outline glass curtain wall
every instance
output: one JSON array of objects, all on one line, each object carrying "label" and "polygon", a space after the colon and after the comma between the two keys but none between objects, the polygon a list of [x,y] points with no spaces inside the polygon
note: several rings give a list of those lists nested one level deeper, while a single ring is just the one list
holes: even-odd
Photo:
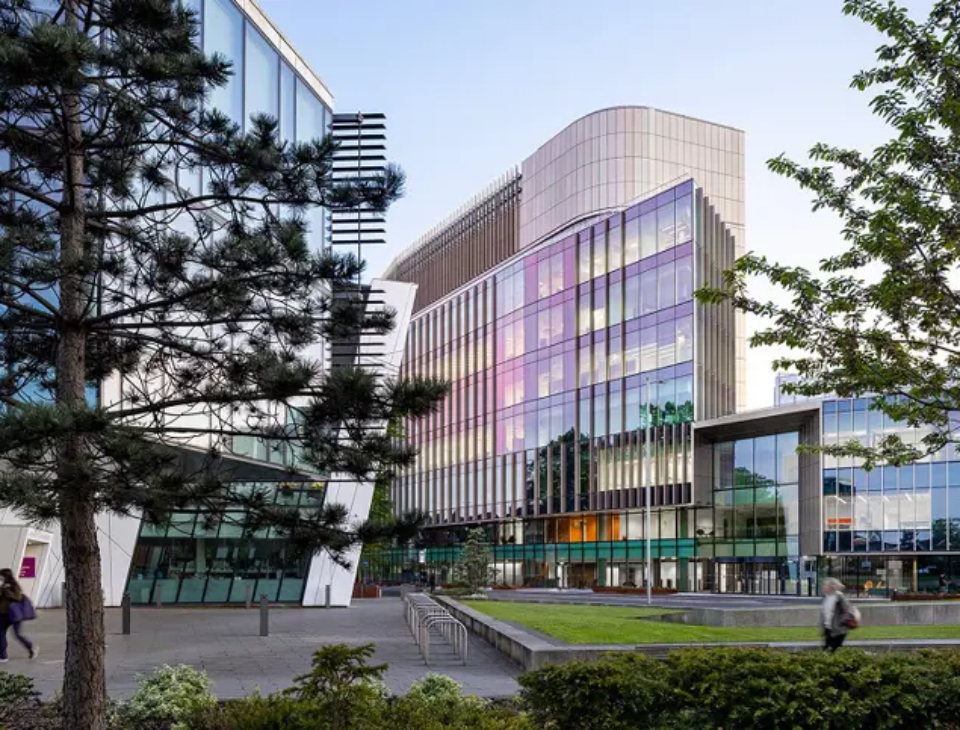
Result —
[{"label": "glass curtain wall", "polygon": [[697,534],[706,542],[711,541],[715,572],[715,591],[726,593],[797,593],[800,589],[799,520],[799,475],[797,450],[800,433],[794,431],[715,444],[713,448],[713,514],[712,533]]},{"label": "glass curtain wall", "polygon": [[[256,597],[265,592],[271,601],[300,602],[310,556],[296,555],[284,541],[271,534],[243,535],[238,514],[210,530],[200,512],[187,512],[175,514],[169,526],[142,525],[127,587],[135,603],[163,602],[198,603],[235,603],[245,601],[248,590]],[[192,0],[191,5],[200,13],[203,49],[208,53],[220,53],[233,63],[233,73],[226,85],[213,91],[208,102],[242,127],[249,130],[253,115],[266,114],[278,119],[282,140],[306,141],[327,136],[332,112],[233,0]],[[237,437],[232,448],[236,454],[271,463],[291,464],[297,456],[284,447],[249,437]],[[322,490],[276,490],[276,499],[294,508],[315,506],[322,498]],[[319,249],[326,244],[325,210],[317,209],[307,215],[312,247]],[[179,184],[186,189],[197,190],[205,184],[204,171],[181,172]]]},{"label": "glass curtain wall", "polygon": [[[128,590],[134,604],[163,603],[244,603],[249,599],[257,600],[264,593],[270,602],[301,602],[311,556],[298,551],[272,529],[250,533],[243,528],[243,512],[229,514],[217,524],[198,511],[184,511],[172,514],[169,524],[159,527],[142,522],[132,562]],[[273,502],[293,510],[314,511],[323,504],[324,488],[291,484],[270,487]],[[239,490],[263,489],[263,485],[239,484],[235,488]]]},{"label": "glass curtain wall", "polygon": [[[572,512],[590,508],[590,492],[625,490],[638,487],[638,431],[649,422],[663,429],[691,422],[693,415],[693,266],[692,183],[685,183],[605,221],[532,252],[417,317],[411,325],[404,370],[408,374],[432,375],[452,381],[451,394],[438,414],[410,427],[409,435],[420,454],[415,465],[398,478],[397,509],[423,508],[437,524]],[[671,446],[678,437],[671,432],[646,451],[665,463],[651,472],[662,486],[687,480],[684,464],[690,450]]]},{"label": "glass curtain wall", "polygon": [[[886,593],[893,590],[938,590],[940,572],[951,582],[957,577],[956,553],[960,553],[960,456],[955,445],[951,445],[914,463],[901,466],[881,465],[867,471],[861,462],[851,457],[824,456],[823,485],[823,551],[827,555],[850,554],[850,558],[835,558],[827,561],[825,570],[836,571],[861,593]],[[823,405],[823,440],[828,444],[858,440],[864,443],[874,443],[885,436],[898,435],[905,443],[918,444],[929,429],[917,428],[895,421],[872,407],[873,398],[826,400]]]},{"label": "glass curtain wall", "polygon": [[[447,571],[463,530],[440,526],[499,521],[489,527],[500,582],[509,585],[638,585],[642,582],[641,453],[647,454],[647,477],[655,484],[654,556],[663,558],[653,580],[665,587],[687,586],[687,573],[676,560],[693,557],[694,519],[674,506],[688,500],[692,466],[689,425],[693,418],[693,316],[694,306],[693,183],[688,181],[591,226],[532,251],[417,316],[411,325],[404,365],[406,375],[433,375],[452,382],[451,393],[438,413],[410,426],[408,436],[419,452],[416,464],[398,477],[394,493],[397,510],[422,509],[430,516],[439,545],[425,544],[439,571]],[[419,569],[408,560],[421,555],[399,553],[391,575]],[[655,426],[655,440],[643,446],[645,426]]]}]

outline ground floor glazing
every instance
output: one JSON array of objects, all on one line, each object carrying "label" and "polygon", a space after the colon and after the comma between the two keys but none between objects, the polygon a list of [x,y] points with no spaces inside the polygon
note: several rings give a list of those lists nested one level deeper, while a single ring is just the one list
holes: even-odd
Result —
[{"label": "ground floor glazing", "polygon": [[[677,518],[677,530],[660,526],[673,511],[664,511],[651,519],[650,562],[651,583],[654,587],[690,592],[768,595],[817,595],[824,577],[838,577],[852,594],[886,596],[893,592],[940,591],[942,574],[950,590],[960,590],[960,554],[878,554],[799,556],[797,541],[793,537],[720,539],[698,534],[686,538],[685,520]],[[528,522],[513,532],[506,522],[487,527],[496,586],[543,588],[644,588],[647,577],[647,542],[643,537],[642,521],[629,520],[640,527],[639,539],[595,539],[617,535],[616,525],[624,522],[623,516],[597,514],[546,521]],[[435,582],[443,586],[455,583],[461,530],[429,531],[422,547],[381,551],[366,571],[370,579],[391,582]],[[562,523],[566,519],[581,520],[574,528]]]},{"label": "ground floor glazing", "polygon": [[[241,604],[265,595],[270,602],[301,603],[311,556],[294,548],[273,528],[251,531],[246,526],[243,512],[230,513],[213,523],[200,511],[175,512],[167,523],[158,526],[142,522],[131,564],[127,587],[132,603]],[[324,489],[314,486],[282,485],[269,489],[274,505],[311,514],[323,504]],[[263,485],[241,485],[235,489],[261,489]]]}]

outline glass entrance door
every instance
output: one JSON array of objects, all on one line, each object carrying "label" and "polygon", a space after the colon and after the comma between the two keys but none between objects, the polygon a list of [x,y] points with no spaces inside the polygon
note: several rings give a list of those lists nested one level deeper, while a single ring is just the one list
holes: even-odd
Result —
[{"label": "glass entrance door", "polygon": [[729,593],[751,595],[778,595],[782,592],[780,578],[779,565],[774,562],[744,562],[733,562],[715,563],[715,591],[721,593]]}]

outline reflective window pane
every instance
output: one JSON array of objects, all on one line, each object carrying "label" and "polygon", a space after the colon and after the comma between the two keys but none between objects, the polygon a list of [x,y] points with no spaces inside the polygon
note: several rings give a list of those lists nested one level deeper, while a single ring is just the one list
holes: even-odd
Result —
[{"label": "reflective window pane", "polygon": [[278,83],[279,57],[277,53],[260,33],[253,28],[252,24],[247,24],[247,33],[245,81],[245,124],[249,127],[251,115],[259,113],[268,115],[276,119],[279,111],[279,87]]},{"label": "reflective window pane", "polygon": [[209,54],[220,53],[233,64],[232,73],[226,85],[213,89],[210,96],[210,104],[240,124],[243,119],[243,44],[244,22],[241,12],[230,0],[207,0],[205,10],[205,20],[203,29],[204,43],[204,51]]},{"label": "reflective window pane", "polygon": [[295,90],[296,80],[294,70],[285,62],[281,62],[280,79],[280,134],[282,141],[295,141]]},{"label": "reflective window pane", "polygon": [[681,244],[691,240],[693,236],[692,217],[692,197],[687,195],[679,198],[676,202],[676,243]]},{"label": "reflective window pane", "polygon": [[664,251],[674,246],[676,242],[675,229],[675,203],[669,203],[661,206],[657,210],[657,227],[658,251]]},{"label": "reflective window pane", "polygon": [[640,255],[642,259],[653,255],[657,252],[657,225],[656,210],[640,216]]},{"label": "reflective window pane", "polygon": [[657,272],[658,309],[662,309],[674,306],[676,302],[675,269],[675,262],[669,262],[658,267]]},{"label": "reflective window pane", "polygon": [[676,300],[678,304],[683,303],[692,299],[694,290],[693,267],[692,256],[686,256],[676,260]]}]

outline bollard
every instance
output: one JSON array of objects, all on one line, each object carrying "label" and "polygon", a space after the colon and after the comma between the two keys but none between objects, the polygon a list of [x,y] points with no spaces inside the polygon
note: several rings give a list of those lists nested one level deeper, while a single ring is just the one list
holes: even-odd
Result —
[{"label": "bollard", "polygon": [[253,595],[252,594],[252,585],[248,584],[245,588],[246,594],[246,608],[248,609],[252,608]]},{"label": "bollard", "polygon": [[261,594],[260,599],[260,636],[265,637],[269,635],[268,614],[268,600],[266,594]]},{"label": "bollard", "polygon": [[128,592],[123,595],[121,604],[122,612],[122,635],[130,635],[131,631],[131,597]]},{"label": "bollard", "polygon": [[325,608],[331,608],[331,602],[332,588],[331,584],[325,584]]},{"label": "bollard", "polygon": [[163,592],[163,588],[162,584],[156,584],[156,608],[162,608]]}]

